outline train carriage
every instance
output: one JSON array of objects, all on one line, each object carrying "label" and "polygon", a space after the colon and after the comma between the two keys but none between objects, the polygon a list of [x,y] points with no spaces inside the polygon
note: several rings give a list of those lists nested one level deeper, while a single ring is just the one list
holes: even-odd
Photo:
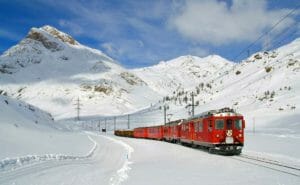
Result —
[{"label": "train carriage", "polygon": [[138,127],[140,128],[135,128],[133,131],[133,136],[136,138],[148,138],[148,128],[146,127]]},{"label": "train carriage", "polygon": [[224,108],[219,110],[209,111],[194,117],[186,122],[182,124],[181,142],[205,147],[209,149],[210,152],[214,152],[230,154],[240,154],[244,143],[244,132],[245,122],[242,115],[233,111],[233,110],[228,108]]},{"label": "train carriage", "polygon": [[164,130],[163,126],[151,126],[153,127],[148,127],[147,132],[148,130],[148,138],[153,139],[159,140],[163,140],[163,132],[164,132],[163,128]]},{"label": "train carriage", "polygon": [[180,119],[182,120],[178,120],[170,122],[163,126],[164,127],[164,131],[163,136],[164,140],[171,142],[176,142],[174,143],[178,142],[181,136],[181,126],[180,126],[184,120]]}]

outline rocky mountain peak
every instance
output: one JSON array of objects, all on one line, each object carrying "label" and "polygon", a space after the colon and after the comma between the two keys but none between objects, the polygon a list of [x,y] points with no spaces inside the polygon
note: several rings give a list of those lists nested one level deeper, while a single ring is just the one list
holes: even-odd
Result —
[{"label": "rocky mountain peak", "polygon": [[78,45],[79,43],[73,38],[69,35],[60,31],[53,27],[48,25],[46,25],[40,28],[40,29],[44,31],[45,31],[50,34],[56,38],[57,38],[66,43],[68,43],[72,45]]},{"label": "rocky mountain peak", "polygon": [[31,29],[26,37],[40,42],[48,49],[53,50],[51,51],[56,51],[60,50],[60,47],[59,47],[57,42],[50,38],[53,37],[65,43],[67,43],[71,45],[79,45],[79,43],[69,35],[60,31],[55,28],[48,25],[47,25],[40,28],[33,28]]}]

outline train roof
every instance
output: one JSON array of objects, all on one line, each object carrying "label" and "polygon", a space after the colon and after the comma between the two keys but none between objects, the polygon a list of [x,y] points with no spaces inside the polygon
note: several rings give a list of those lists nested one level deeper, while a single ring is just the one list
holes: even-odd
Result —
[{"label": "train roof", "polygon": [[238,113],[233,109],[226,107],[224,108],[213,110],[208,111],[198,114],[188,120],[190,120],[199,118],[203,118],[211,116],[243,116],[239,113]]},{"label": "train roof", "polygon": [[171,125],[179,125],[185,121],[185,119],[178,119],[180,120],[175,120],[167,123],[165,124],[170,126]]}]

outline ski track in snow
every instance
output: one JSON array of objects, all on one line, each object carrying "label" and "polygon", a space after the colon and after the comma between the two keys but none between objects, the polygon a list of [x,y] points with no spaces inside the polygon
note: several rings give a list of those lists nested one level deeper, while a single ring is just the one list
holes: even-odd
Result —
[{"label": "ski track in snow", "polygon": [[120,184],[128,178],[128,171],[132,169],[128,166],[133,163],[132,162],[128,160],[131,158],[131,154],[135,151],[134,150],[131,146],[124,142],[111,137],[101,135],[97,135],[97,134],[91,132],[87,132],[88,134],[92,134],[93,135],[105,137],[107,139],[113,141],[113,142],[118,144],[124,147],[126,151],[126,155],[124,156],[125,160],[125,161],[122,167],[117,171],[115,175],[113,175],[110,179],[110,185],[118,185]]},{"label": "ski track in snow", "polygon": [[124,162],[120,169],[116,170],[116,172],[110,177],[109,182],[110,185],[119,185],[128,178],[128,171],[132,169],[128,166],[133,163],[130,161],[131,155],[135,150],[129,145],[122,141],[109,136],[99,135],[95,133],[91,132],[85,132],[90,141],[92,141],[94,145],[91,149],[86,155],[82,156],[78,156],[58,154],[31,155],[24,156],[15,158],[7,158],[0,161],[0,169],[5,175],[0,181],[0,185],[2,180],[4,183],[6,180],[13,179],[18,176],[28,175],[37,171],[46,170],[59,166],[72,165],[79,165],[90,164],[92,161],[85,161],[90,158],[94,155],[94,153],[98,146],[97,142],[90,136],[102,137],[115,143],[122,146],[125,150],[124,156]]},{"label": "ski track in snow", "polygon": [[89,140],[93,142],[94,146],[92,148],[86,155],[82,156],[78,156],[59,154],[53,154],[35,155],[31,155],[23,156],[15,158],[7,158],[0,161],[0,169],[3,170],[13,169],[26,165],[38,162],[48,161],[57,160],[55,161],[74,160],[82,160],[92,157],[97,147],[97,144],[95,140],[94,140],[88,135]]}]

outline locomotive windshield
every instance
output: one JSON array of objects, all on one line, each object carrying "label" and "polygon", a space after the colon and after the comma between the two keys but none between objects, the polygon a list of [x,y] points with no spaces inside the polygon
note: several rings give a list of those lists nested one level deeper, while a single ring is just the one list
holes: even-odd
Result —
[{"label": "locomotive windshield", "polygon": [[218,119],[216,120],[215,121],[215,129],[220,130],[224,129],[224,120]]},{"label": "locomotive windshield", "polygon": [[242,128],[242,120],[238,119],[239,120],[235,120],[235,128],[239,130],[243,129]]},{"label": "locomotive windshield", "polygon": [[231,119],[227,119],[226,124],[226,128],[228,129],[232,129],[232,120]]}]

